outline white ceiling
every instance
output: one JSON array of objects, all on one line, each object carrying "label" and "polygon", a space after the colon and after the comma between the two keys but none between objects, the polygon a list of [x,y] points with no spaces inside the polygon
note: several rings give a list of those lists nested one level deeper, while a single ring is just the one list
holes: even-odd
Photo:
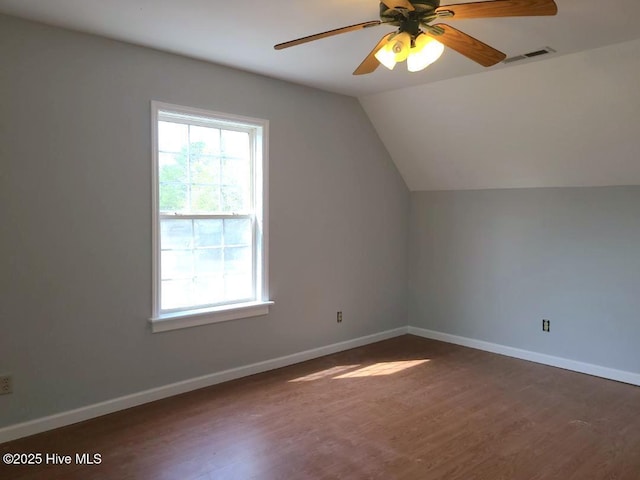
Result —
[{"label": "white ceiling", "polygon": [[[241,2],[209,0],[0,0],[0,12],[67,28],[88,32],[218,63],[335,92],[358,96],[412,86],[481,72],[485,69],[449,49],[435,65],[422,72],[409,74],[401,64],[392,72],[382,68],[370,75],[355,77],[351,74],[380,38],[393,28],[383,26],[349,33],[280,51],[272,49],[274,44],[315,33],[379,18],[377,0],[246,0]],[[558,0],[559,14],[555,17],[482,19],[456,21],[454,25],[511,56],[550,46],[561,55],[591,49],[640,37],[640,2],[636,0]],[[468,2],[457,0],[442,0],[442,4]],[[511,67],[500,65],[491,69],[497,70]]]},{"label": "white ceiling", "polygon": [[[330,91],[357,96],[410,189],[419,190],[640,184],[640,17],[640,0],[556,0],[560,13],[554,17],[460,20],[454,26],[513,56],[549,46],[557,50],[556,54],[486,69],[451,50],[425,71],[410,75],[401,64],[392,73],[382,67],[370,75],[354,77],[351,73],[389,28],[383,26],[332,37],[276,52],[273,45],[287,40],[377,18],[377,0],[246,0],[242,2],[209,0],[0,0],[0,12],[189,56]],[[442,4],[468,2],[443,0]]]}]

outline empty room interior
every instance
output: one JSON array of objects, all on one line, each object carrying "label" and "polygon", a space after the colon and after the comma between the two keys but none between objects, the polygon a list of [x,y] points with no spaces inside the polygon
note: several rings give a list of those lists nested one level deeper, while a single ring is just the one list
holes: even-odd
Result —
[{"label": "empty room interior", "polygon": [[0,260],[0,479],[283,479],[640,480],[640,2],[629,0],[488,0],[483,2],[419,0],[286,1],[0,0]]}]

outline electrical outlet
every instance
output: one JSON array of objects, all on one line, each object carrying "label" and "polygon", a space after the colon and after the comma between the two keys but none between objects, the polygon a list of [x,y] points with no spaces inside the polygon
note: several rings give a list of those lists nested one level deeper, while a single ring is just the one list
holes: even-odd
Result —
[{"label": "electrical outlet", "polygon": [[338,311],[337,314],[337,323],[342,323],[343,317],[343,315],[341,311]]},{"label": "electrical outlet", "polygon": [[4,394],[8,394],[12,393],[12,378],[10,374],[5,374],[7,375],[0,375],[0,395]]},{"label": "electrical outlet", "polygon": [[544,319],[542,321],[542,328],[543,332],[550,332],[550,320]]}]

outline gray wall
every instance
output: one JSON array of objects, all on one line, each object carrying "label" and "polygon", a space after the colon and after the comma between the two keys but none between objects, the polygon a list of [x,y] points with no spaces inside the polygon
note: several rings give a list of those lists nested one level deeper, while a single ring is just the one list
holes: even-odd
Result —
[{"label": "gray wall", "polygon": [[[640,372],[639,342],[640,334],[640,187],[607,187],[439,192],[416,192],[411,195],[409,271],[409,324],[415,326],[633,372]],[[551,319],[551,334],[542,333],[542,318]]]},{"label": "gray wall", "polygon": [[[0,212],[3,228],[0,238],[0,373],[13,372],[15,394],[0,397],[0,427],[166,384],[405,325],[409,192],[357,100],[139,47],[0,16]],[[276,302],[269,315],[152,335],[147,322],[151,312],[151,230],[150,103],[151,99],[270,120],[270,278],[272,299]],[[336,310],[344,311],[344,323],[335,323]]]}]

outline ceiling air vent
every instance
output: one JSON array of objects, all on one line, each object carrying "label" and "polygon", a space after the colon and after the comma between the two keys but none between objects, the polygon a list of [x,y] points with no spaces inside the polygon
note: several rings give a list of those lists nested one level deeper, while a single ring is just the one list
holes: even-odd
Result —
[{"label": "ceiling air vent", "polygon": [[527,59],[527,58],[531,58],[557,52],[550,47],[544,47],[542,49],[515,56],[507,58],[502,62],[506,64]]}]

